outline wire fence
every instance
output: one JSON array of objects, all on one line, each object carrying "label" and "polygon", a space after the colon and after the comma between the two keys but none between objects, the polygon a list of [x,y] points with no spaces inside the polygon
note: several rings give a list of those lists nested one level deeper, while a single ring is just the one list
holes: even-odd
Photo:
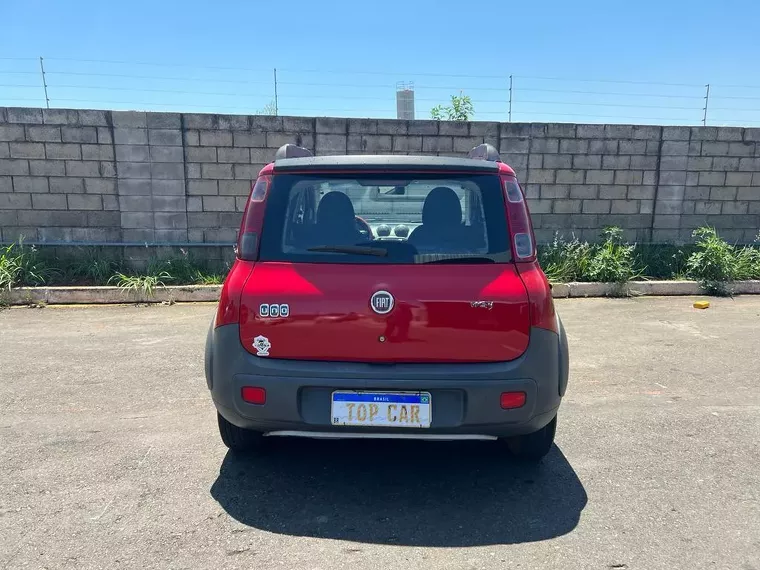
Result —
[{"label": "wire fence", "polygon": [[701,84],[518,75],[482,75],[427,73],[404,73],[366,70],[272,69],[131,61],[61,58],[5,58],[0,58],[0,105],[227,113],[388,118],[397,117],[396,86],[401,82],[414,84],[415,119],[430,118],[431,107],[449,102],[452,95],[466,94],[474,104],[474,120],[525,122],[569,122],[760,126],[760,85]]}]

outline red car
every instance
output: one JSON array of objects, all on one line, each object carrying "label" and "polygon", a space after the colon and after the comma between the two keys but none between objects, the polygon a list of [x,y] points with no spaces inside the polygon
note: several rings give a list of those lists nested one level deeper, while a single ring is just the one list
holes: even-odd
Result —
[{"label": "red car", "polygon": [[250,450],[273,436],[504,440],[514,455],[530,459],[541,459],[552,447],[560,402],[568,381],[568,349],[564,329],[554,307],[549,283],[536,261],[535,239],[525,197],[511,168],[502,162],[491,145],[475,147],[468,158],[405,156],[313,156],[305,149],[285,144],[254,183],[241,226],[235,262],[225,282],[217,313],[207,337],[205,375],[217,410],[221,438],[232,451]]}]

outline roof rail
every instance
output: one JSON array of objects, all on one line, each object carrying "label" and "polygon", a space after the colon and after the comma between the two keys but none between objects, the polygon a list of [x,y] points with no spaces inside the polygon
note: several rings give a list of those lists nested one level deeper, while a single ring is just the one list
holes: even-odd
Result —
[{"label": "roof rail", "polygon": [[502,162],[499,154],[497,150],[492,144],[484,143],[473,148],[468,154],[469,158],[474,159],[486,160],[493,162]]},{"label": "roof rail", "polygon": [[276,151],[275,160],[290,158],[312,157],[313,155],[308,149],[292,144],[284,144]]}]

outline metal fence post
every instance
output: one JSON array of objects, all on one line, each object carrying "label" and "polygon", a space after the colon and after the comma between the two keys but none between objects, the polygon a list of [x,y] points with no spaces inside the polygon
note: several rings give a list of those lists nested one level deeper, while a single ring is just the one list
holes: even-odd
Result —
[{"label": "metal fence post", "polygon": [[278,116],[279,112],[278,111],[278,102],[277,81],[277,72],[275,67],[274,70],[274,100],[275,112],[275,116]]},{"label": "metal fence post", "polygon": [[40,59],[40,64],[42,80],[43,84],[44,91],[46,104],[46,108],[50,109],[46,80],[44,67],[43,63],[43,59],[40,55],[39,61]]}]

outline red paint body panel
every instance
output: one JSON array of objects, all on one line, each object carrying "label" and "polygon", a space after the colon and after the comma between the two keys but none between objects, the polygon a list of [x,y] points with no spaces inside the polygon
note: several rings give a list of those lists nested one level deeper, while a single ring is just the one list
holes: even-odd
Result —
[{"label": "red paint body panel", "polygon": [[221,293],[215,321],[215,326],[220,326],[239,322],[241,294],[245,283],[253,268],[253,263],[237,259],[233,265],[225,280]]},{"label": "red paint body panel", "polygon": [[498,170],[500,175],[506,175],[510,176],[515,177],[516,175],[512,167],[511,168],[508,164],[501,162],[496,164],[498,164]]},{"label": "red paint body panel", "polygon": [[[526,290],[514,264],[450,265],[357,265],[257,262],[243,289],[240,312],[240,335],[243,346],[254,355],[253,339],[262,334],[271,342],[270,358],[336,361],[392,362],[492,362],[512,360],[520,356],[529,345],[530,311]],[[370,307],[370,296],[379,289],[389,291],[395,298],[395,306],[388,315],[377,315]],[[287,318],[263,318],[258,315],[260,304],[289,303],[290,313]],[[492,301],[492,308],[471,306],[474,301]]]},{"label": "red paint body panel", "polygon": [[540,267],[537,261],[532,262],[515,264],[524,283],[530,300],[531,324],[537,327],[559,332],[550,284]]}]

